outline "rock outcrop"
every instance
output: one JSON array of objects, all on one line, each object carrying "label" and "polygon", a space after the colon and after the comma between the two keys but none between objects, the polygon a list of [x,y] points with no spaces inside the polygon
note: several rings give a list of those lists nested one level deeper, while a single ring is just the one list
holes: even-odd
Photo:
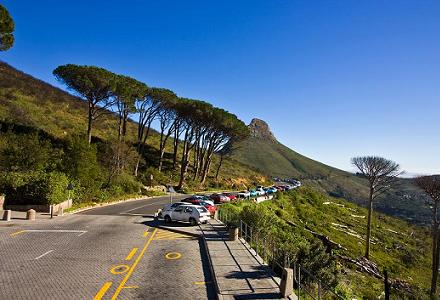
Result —
[{"label": "rock outcrop", "polygon": [[250,133],[252,137],[264,140],[270,142],[274,143],[277,142],[277,141],[270,129],[268,125],[265,121],[255,118],[254,118],[248,126],[250,130]]}]

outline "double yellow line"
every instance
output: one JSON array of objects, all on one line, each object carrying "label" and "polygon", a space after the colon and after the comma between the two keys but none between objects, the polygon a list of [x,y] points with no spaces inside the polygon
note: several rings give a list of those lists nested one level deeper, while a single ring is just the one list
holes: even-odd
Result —
[{"label": "double yellow line", "polygon": [[[125,285],[131,276],[141,259],[144,255],[150,244],[156,234],[158,229],[156,227],[145,244],[140,253],[117,288],[116,289],[111,299],[116,300],[123,288],[129,288],[134,288],[130,286],[125,286]],[[112,282],[106,282],[94,297],[94,300],[101,300],[106,293],[112,285]],[[126,260],[130,260],[134,256],[138,249],[135,248],[127,255]],[[142,235],[146,237],[149,233],[147,231]]]}]

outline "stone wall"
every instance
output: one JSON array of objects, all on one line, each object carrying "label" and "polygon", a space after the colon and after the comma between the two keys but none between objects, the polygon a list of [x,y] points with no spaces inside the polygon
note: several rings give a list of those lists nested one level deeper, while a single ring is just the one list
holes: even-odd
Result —
[{"label": "stone wall", "polygon": [[[16,211],[28,211],[29,209],[33,209],[37,212],[50,213],[50,205],[6,205],[5,209]],[[54,211],[55,215],[58,211],[61,206],[64,210],[68,208],[72,207],[72,200],[67,200],[59,204],[55,205],[54,206]]]}]

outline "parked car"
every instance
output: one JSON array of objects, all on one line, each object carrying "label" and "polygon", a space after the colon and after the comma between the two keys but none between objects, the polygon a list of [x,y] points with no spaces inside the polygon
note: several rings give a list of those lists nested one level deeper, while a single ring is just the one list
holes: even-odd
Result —
[{"label": "parked car", "polygon": [[255,190],[251,190],[249,191],[250,193],[250,197],[257,197],[258,195],[257,191]]},{"label": "parked car", "polygon": [[274,186],[270,187],[270,189],[274,192],[272,193],[277,193],[278,191],[278,189]]},{"label": "parked car", "polygon": [[237,197],[240,198],[249,198],[250,196],[250,192],[248,191],[242,191],[238,193],[237,192]]},{"label": "parked car", "polygon": [[261,187],[257,187],[257,189],[255,190],[257,194],[257,196],[264,196],[266,193],[263,188],[264,187],[259,186]]},{"label": "parked car", "polygon": [[206,208],[210,213],[212,215],[216,212],[217,208],[212,201],[208,200],[202,200],[197,204]]},{"label": "parked car", "polygon": [[169,211],[170,211],[175,208],[181,205],[186,205],[189,203],[183,202],[177,202],[170,204],[166,204],[163,208],[159,210],[158,215],[159,217],[163,217],[164,216],[164,212]]},{"label": "parked car", "polygon": [[211,195],[210,198],[211,199],[215,202],[213,203],[225,203],[230,201],[230,199],[226,196],[221,194],[215,193]]},{"label": "parked car", "polygon": [[294,189],[295,188],[291,185],[286,185],[285,188],[287,191]]},{"label": "parked car", "polygon": [[235,200],[237,199],[237,195],[234,193],[223,193],[223,195],[227,196],[231,201]]},{"label": "parked car", "polygon": [[210,218],[210,213],[205,207],[196,205],[186,204],[184,205],[180,205],[163,213],[165,222],[168,223],[173,221],[188,222],[193,226],[202,223],[207,223]]},{"label": "parked car", "polygon": [[193,196],[186,198],[182,200],[182,202],[186,202],[191,203],[197,205],[201,201],[205,201],[207,200],[203,197],[197,196]]},{"label": "parked car", "polygon": [[210,200],[205,200],[192,197],[190,197],[183,200],[182,201],[190,203],[194,205],[198,205],[203,206],[209,210],[212,214],[216,211],[216,208],[214,202]]},{"label": "parked car", "polygon": [[265,189],[266,193],[268,194],[272,194],[278,192],[278,191],[279,190],[274,187],[268,187],[266,188]]}]

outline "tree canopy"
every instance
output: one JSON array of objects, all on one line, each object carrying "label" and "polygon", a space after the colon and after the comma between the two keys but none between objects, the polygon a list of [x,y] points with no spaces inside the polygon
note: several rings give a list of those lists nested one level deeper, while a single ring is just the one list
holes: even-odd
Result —
[{"label": "tree canopy", "polygon": [[109,113],[108,109],[114,104],[113,92],[117,83],[117,76],[111,72],[105,69],[93,66],[82,66],[71,64],[56,67],[53,73],[58,80],[66,85],[70,89],[88,101],[88,120],[87,135],[89,143],[91,143],[93,122],[95,120],[103,114]]},{"label": "tree canopy", "polygon": [[0,51],[5,51],[9,49],[13,46],[14,42],[14,37],[13,33],[15,28],[15,25],[13,20],[8,11],[4,6],[0,5]]},{"label": "tree canopy", "polygon": [[365,258],[369,259],[370,251],[371,229],[371,224],[373,208],[373,201],[390,187],[390,185],[401,173],[399,164],[385,158],[376,156],[364,156],[360,157],[355,157],[351,159],[352,164],[359,169],[362,174],[369,182],[369,198],[368,209],[367,228],[366,243]]}]

